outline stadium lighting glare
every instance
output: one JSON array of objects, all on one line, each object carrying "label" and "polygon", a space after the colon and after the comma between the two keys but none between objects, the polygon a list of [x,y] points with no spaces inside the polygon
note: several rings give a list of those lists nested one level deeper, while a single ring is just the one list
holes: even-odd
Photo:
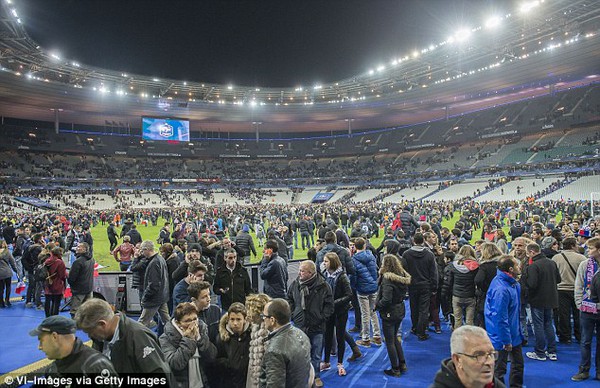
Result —
[{"label": "stadium lighting glare", "polygon": [[419,56],[419,51],[417,51],[415,50],[412,55],[414,59],[415,58],[418,58]]},{"label": "stadium lighting glare", "polygon": [[464,28],[457,31],[454,35],[455,40],[459,42],[462,42],[468,39],[471,34],[471,31],[468,29]]},{"label": "stadium lighting glare", "polygon": [[72,66],[76,67],[80,67],[80,64],[76,62],[72,62]]},{"label": "stadium lighting glare", "polygon": [[17,18],[17,22],[18,24],[22,24],[22,22],[20,18]]},{"label": "stadium lighting glare", "polygon": [[10,5],[11,3],[12,5],[12,1],[10,0],[6,0],[6,3]]},{"label": "stadium lighting glare", "polygon": [[303,90],[304,89],[300,86],[295,88],[295,92],[302,92]]},{"label": "stadium lighting glare", "polygon": [[500,25],[501,21],[501,18],[498,16],[494,16],[490,18],[485,22],[485,27],[488,28],[494,28]]},{"label": "stadium lighting glare", "polygon": [[16,18],[18,18],[18,15],[15,9],[11,9],[11,11],[12,15]]},{"label": "stadium lighting glare", "polygon": [[525,3],[521,5],[519,9],[521,13],[527,13],[531,11],[533,9],[540,5],[540,1],[536,0],[534,1],[530,1]]},{"label": "stadium lighting glare", "polygon": [[322,89],[322,85],[315,85],[313,89],[315,90],[319,90]]},{"label": "stadium lighting glare", "polygon": [[51,53],[50,56],[54,59],[58,61],[62,60],[61,59],[60,56],[56,53]]},{"label": "stadium lighting glare", "polygon": [[255,100],[251,100],[253,101],[249,101],[251,102],[249,103],[251,107],[255,107],[257,106],[257,102]]},{"label": "stadium lighting glare", "polygon": [[233,88],[233,86],[232,85],[228,85],[227,88],[228,90],[232,90]]},{"label": "stadium lighting glare", "polygon": [[384,71],[385,70],[385,66],[381,65],[377,67],[377,71],[380,72]]},{"label": "stadium lighting glare", "polygon": [[153,82],[158,82],[161,81],[157,78],[153,78]]},{"label": "stadium lighting glare", "polygon": [[370,75],[373,75],[374,73],[374,69],[373,71],[372,69],[368,71],[369,76]]}]

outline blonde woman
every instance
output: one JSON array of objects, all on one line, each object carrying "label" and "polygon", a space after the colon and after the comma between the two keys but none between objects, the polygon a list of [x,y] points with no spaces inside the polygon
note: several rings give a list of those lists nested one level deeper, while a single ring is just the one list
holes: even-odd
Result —
[{"label": "blonde woman", "polygon": [[503,254],[496,244],[489,242],[484,242],[481,247],[481,257],[479,269],[475,277],[476,295],[477,299],[476,306],[476,318],[475,325],[485,328],[484,311],[486,295],[491,282],[496,275],[498,260]]},{"label": "blonde woman", "polygon": [[251,336],[249,354],[249,363],[246,384],[246,388],[258,388],[262,362],[265,351],[264,341],[269,334],[261,317],[265,305],[271,300],[269,296],[265,294],[252,294],[247,296],[246,300],[247,318],[251,325]]}]

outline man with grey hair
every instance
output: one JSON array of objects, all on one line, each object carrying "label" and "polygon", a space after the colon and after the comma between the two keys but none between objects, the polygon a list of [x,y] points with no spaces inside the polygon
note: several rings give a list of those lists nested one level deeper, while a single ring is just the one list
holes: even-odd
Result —
[{"label": "man with grey hair", "polygon": [[74,317],[78,308],[86,301],[92,298],[93,284],[94,282],[93,277],[95,261],[92,257],[88,243],[84,242],[79,242],[75,249],[76,260],[73,263],[68,275],[68,280],[72,293],[70,308],[71,317]]},{"label": "man with grey hair", "polygon": [[451,357],[442,361],[441,368],[436,374],[434,382],[429,388],[459,387],[472,388],[483,388],[489,385],[498,388],[502,388],[506,385],[494,376],[495,362],[499,353],[494,348],[485,330],[475,326],[465,325],[457,329],[452,333],[450,346],[451,348]]},{"label": "man with grey hair", "polygon": [[147,374],[155,374],[166,377],[168,384],[171,378],[171,370],[160,347],[156,334],[148,328],[129,318],[124,313],[114,313],[112,307],[104,300],[93,298],[83,304],[76,313],[75,320],[77,327],[86,333],[93,341],[93,348],[101,352],[112,361],[117,373],[122,374],[142,373]]},{"label": "man with grey hair", "polygon": [[140,303],[143,309],[138,321],[144,325],[150,328],[157,326],[156,322],[153,319],[155,314],[158,313],[163,324],[170,320],[167,303],[169,299],[169,276],[166,261],[159,253],[155,252],[154,243],[149,240],[141,242],[140,251],[144,260],[147,260],[148,264],[145,271],[144,281]]},{"label": "man with grey hair", "polygon": [[315,262],[307,260],[300,263],[298,278],[292,284],[288,292],[288,300],[294,325],[302,330],[307,335],[310,340],[311,348],[311,362],[315,371],[315,387],[322,387],[323,383],[320,377],[320,363],[323,350],[323,341],[325,329],[325,324],[334,311],[334,302],[331,288],[324,278],[317,273]]}]

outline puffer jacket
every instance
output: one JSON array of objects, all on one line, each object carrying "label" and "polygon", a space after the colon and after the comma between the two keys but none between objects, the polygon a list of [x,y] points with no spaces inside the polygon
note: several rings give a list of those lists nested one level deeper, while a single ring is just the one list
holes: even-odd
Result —
[{"label": "puffer jacket", "polygon": [[238,249],[243,252],[244,256],[250,256],[251,252],[256,257],[256,252],[252,238],[248,232],[241,231],[237,235],[235,239],[235,243]]},{"label": "puffer jacket", "polygon": [[216,346],[217,350],[216,365],[218,369],[217,373],[220,377],[220,387],[224,387],[241,388],[245,387],[248,370],[251,335],[250,323],[246,322],[243,332],[239,335],[235,334],[228,325],[228,315],[226,314],[220,319],[219,330],[219,335],[217,338]]},{"label": "puffer jacket", "polygon": [[[334,274],[335,277],[333,290],[332,288],[334,303],[334,313],[336,314],[341,313],[350,309],[352,296],[352,291],[349,279],[342,269],[342,273]],[[323,275],[330,286],[331,284],[329,276],[328,278],[328,273],[325,271]]]},{"label": "puffer jacket", "polygon": [[442,294],[446,296],[453,296],[463,298],[475,298],[475,277],[479,268],[479,264],[474,260],[469,259],[462,261],[460,259],[452,262],[448,267],[445,275],[444,284],[442,290]]},{"label": "puffer jacket", "polygon": [[322,271],[323,269],[321,267],[324,257],[326,253],[333,252],[337,254],[339,258],[343,268],[347,275],[349,279],[355,278],[355,266],[353,261],[347,249],[337,244],[332,243],[325,246],[317,253],[317,257],[316,261],[317,271]]},{"label": "puffer jacket", "polygon": [[174,325],[173,320],[167,322],[164,328],[164,333],[160,336],[159,341],[164,357],[172,372],[175,380],[176,387],[181,388],[189,387],[189,369],[190,361],[198,350],[199,358],[200,371],[204,385],[206,386],[208,382],[206,377],[205,366],[215,361],[216,355],[216,347],[208,339],[208,331],[206,325],[201,321],[198,322],[200,335],[198,340],[184,337]]},{"label": "puffer jacket", "polygon": [[310,351],[311,347],[310,340],[304,332],[288,323],[269,335],[266,342],[266,349],[263,360],[259,385],[261,388],[268,387],[306,388],[308,384],[311,369],[310,358]]},{"label": "puffer jacket", "polygon": [[397,274],[392,272],[385,272],[380,278],[379,282],[380,286],[376,302],[376,310],[378,310],[381,318],[383,320],[395,322],[401,322],[405,315],[405,311],[404,298],[411,280],[411,276],[402,268],[401,273]]},{"label": "puffer jacket", "polygon": [[377,272],[376,258],[374,256],[368,249],[364,251],[358,252],[352,257],[356,271],[356,276],[354,280],[350,277],[351,284],[356,290],[358,294],[366,295],[374,294],[377,290],[378,285],[377,280],[378,277]]}]

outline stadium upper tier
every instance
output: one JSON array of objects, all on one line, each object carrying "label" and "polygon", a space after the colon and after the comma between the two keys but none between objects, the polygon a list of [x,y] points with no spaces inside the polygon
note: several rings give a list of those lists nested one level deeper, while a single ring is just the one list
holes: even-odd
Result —
[{"label": "stadium upper tier", "polygon": [[[390,128],[458,116],[474,110],[487,108],[519,99],[551,93],[567,88],[569,83],[593,82],[597,75],[597,59],[600,55],[600,37],[597,20],[600,15],[600,5],[588,0],[551,0],[543,2],[531,15],[523,16],[517,10],[507,9],[500,28],[493,30],[475,27],[465,42],[441,41],[419,51],[391,60],[389,64],[350,78],[320,85],[283,88],[210,84],[199,82],[154,78],[150,76],[99,68],[61,58],[46,51],[27,35],[27,27],[17,16],[18,3],[0,2],[0,116],[55,122],[60,129],[97,126],[116,131],[120,128],[139,129],[141,116],[172,116],[189,118],[193,137],[224,136],[253,138],[255,133],[262,139],[314,136],[316,132],[328,134],[356,133],[369,129]],[[508,112],[514,118],[520,114],[516,108]]]}]

